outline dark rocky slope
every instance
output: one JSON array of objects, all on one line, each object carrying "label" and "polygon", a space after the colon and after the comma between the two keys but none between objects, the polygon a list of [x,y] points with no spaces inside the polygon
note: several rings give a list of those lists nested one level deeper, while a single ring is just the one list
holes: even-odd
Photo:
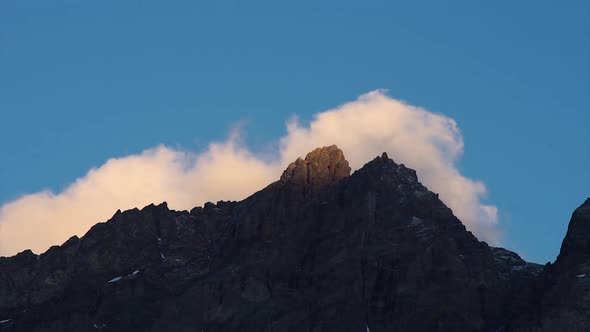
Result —
[{"label": "dark rocky slope", "polygon": [[515,253],[478,241],[439,199],[419,182],[414,171],[396,163],[384,154],[351,175],[342,151],[333,146],[316,150],[291,164],[278,181],[240,202],[208,203],[189,212],[169,210],[165,203],[117,213],[107,222],[96,224],[82,239],[74,237],[38,256],[27,250],[11,258],[0,258],[0,331],[364,331],[589,331],[590,235],[590,199],[575,212],[557,262],[545,267],[525,262]]},{"label": "dark rocky slope", "polygon": [[590,197],[573,213],[558,259],[553,265],[549,265],[544,276],[545,282],[542,303],[542,321],[543,331],[590,331]]}]

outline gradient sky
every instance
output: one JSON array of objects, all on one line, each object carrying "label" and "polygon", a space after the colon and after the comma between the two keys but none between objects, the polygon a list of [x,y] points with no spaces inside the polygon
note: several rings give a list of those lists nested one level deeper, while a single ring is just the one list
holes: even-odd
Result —
[{"label": "gradient sky", "polygon": [[487,202],[498,206],[503,245],[538,263],[555,260],[572,211],[590,195],[590,9],[589,1],[438,1],[356,1],[298,1],[294,2],[196,1],[0,1],[0,204],[46,188],[57,192],[109,158],[133,154],[162,143],[172,147],[200,151],[212,140],[223,140],[237,122],[245,126],[247,146],[260,152],[285,133],[285,121],[295,113],[306,122],[316,113],[337,106],[373,89],[386,88],[391,96],[455,119],[463,135],[466,150],[459,167],[464,175],[485,182],[489,192]]}]

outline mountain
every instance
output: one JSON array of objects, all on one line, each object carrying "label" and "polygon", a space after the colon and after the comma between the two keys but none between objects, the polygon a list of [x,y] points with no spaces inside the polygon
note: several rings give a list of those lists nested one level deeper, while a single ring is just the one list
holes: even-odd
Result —
[{"label": "mountain", "polygon": [[525,262],[515,253],[480,242],[438,197],[419,182],[415,171],[395,162],[384,153],[352,174],[343,152],[334,146],[317,149],[289,165],[279,180],[240,202],[219,201],[186,211],[171,211],[165,203],[116,213],[108,222],[96,224],[83,238],[74,237],[38,256],[27,250],[13,257],[0,258],[0,331],[372,331],[590,331],[590,198],[574,212],[557,261],[545,266]]}]

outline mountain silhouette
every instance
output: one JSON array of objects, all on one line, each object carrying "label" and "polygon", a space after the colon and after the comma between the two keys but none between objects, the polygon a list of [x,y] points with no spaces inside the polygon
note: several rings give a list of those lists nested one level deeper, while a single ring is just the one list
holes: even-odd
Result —
[{"label": "mountain silhouette", "polygon": [[12,257],[0,258],[0,331],[323,331],[590,331],[590,198],[575,211],[556,262],[545,266],[526,262],[513,252],[479,241],[438,197],[419,182],[416,171],[395,162],[383,153],[352,174],[343,152],[334,145],[317,149],[289,165],[279,180],[239,202],[222,201],[183,211],[170,210],[165,203],[116,213],[107,222],[95,224],[82,238],[74,237],[40,255],[27,250]]}]

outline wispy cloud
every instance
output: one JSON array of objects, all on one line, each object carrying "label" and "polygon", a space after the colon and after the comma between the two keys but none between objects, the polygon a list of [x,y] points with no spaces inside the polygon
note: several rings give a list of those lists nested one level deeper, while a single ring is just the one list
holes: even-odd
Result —
[{"label": "wispy cloud", "polygon": [[0,206],[0,255],[11,255],[28,248],[40,253],[52,245],[61,243],[74,234],[83,235],[94,223],[106,220],[118,209],[141,207],[153,202],[167,201],[171,208],[188,209],[208,201],[243,199],[278,178],[288,163],[319,146],[336,144],[343,150],[353,169],[358,169],[366,162],[385,151],[397,161],[417,170],[419,178],[429,189],[439,193],[440,197],[469,228],[481,238],[497,243],[497,208],[481,203],[487,189],[483,183],[461,176],[456,164],[463,153],[463,140],[457,125],[453,119],[396,100],[377,90],[361,96],[356,100],[316,115],[309,124],[301,124],[294,118],[287,122],[287,134],[280,139],[278,152],[270,158],[255,154],[240,142],[239,132],[232,132],[226,141],[211,143],[202,154],[160,146],[149,149],[140,154],[111,159],[104,164],[91,170],[59,193],[44,191],[24,196]]}]

